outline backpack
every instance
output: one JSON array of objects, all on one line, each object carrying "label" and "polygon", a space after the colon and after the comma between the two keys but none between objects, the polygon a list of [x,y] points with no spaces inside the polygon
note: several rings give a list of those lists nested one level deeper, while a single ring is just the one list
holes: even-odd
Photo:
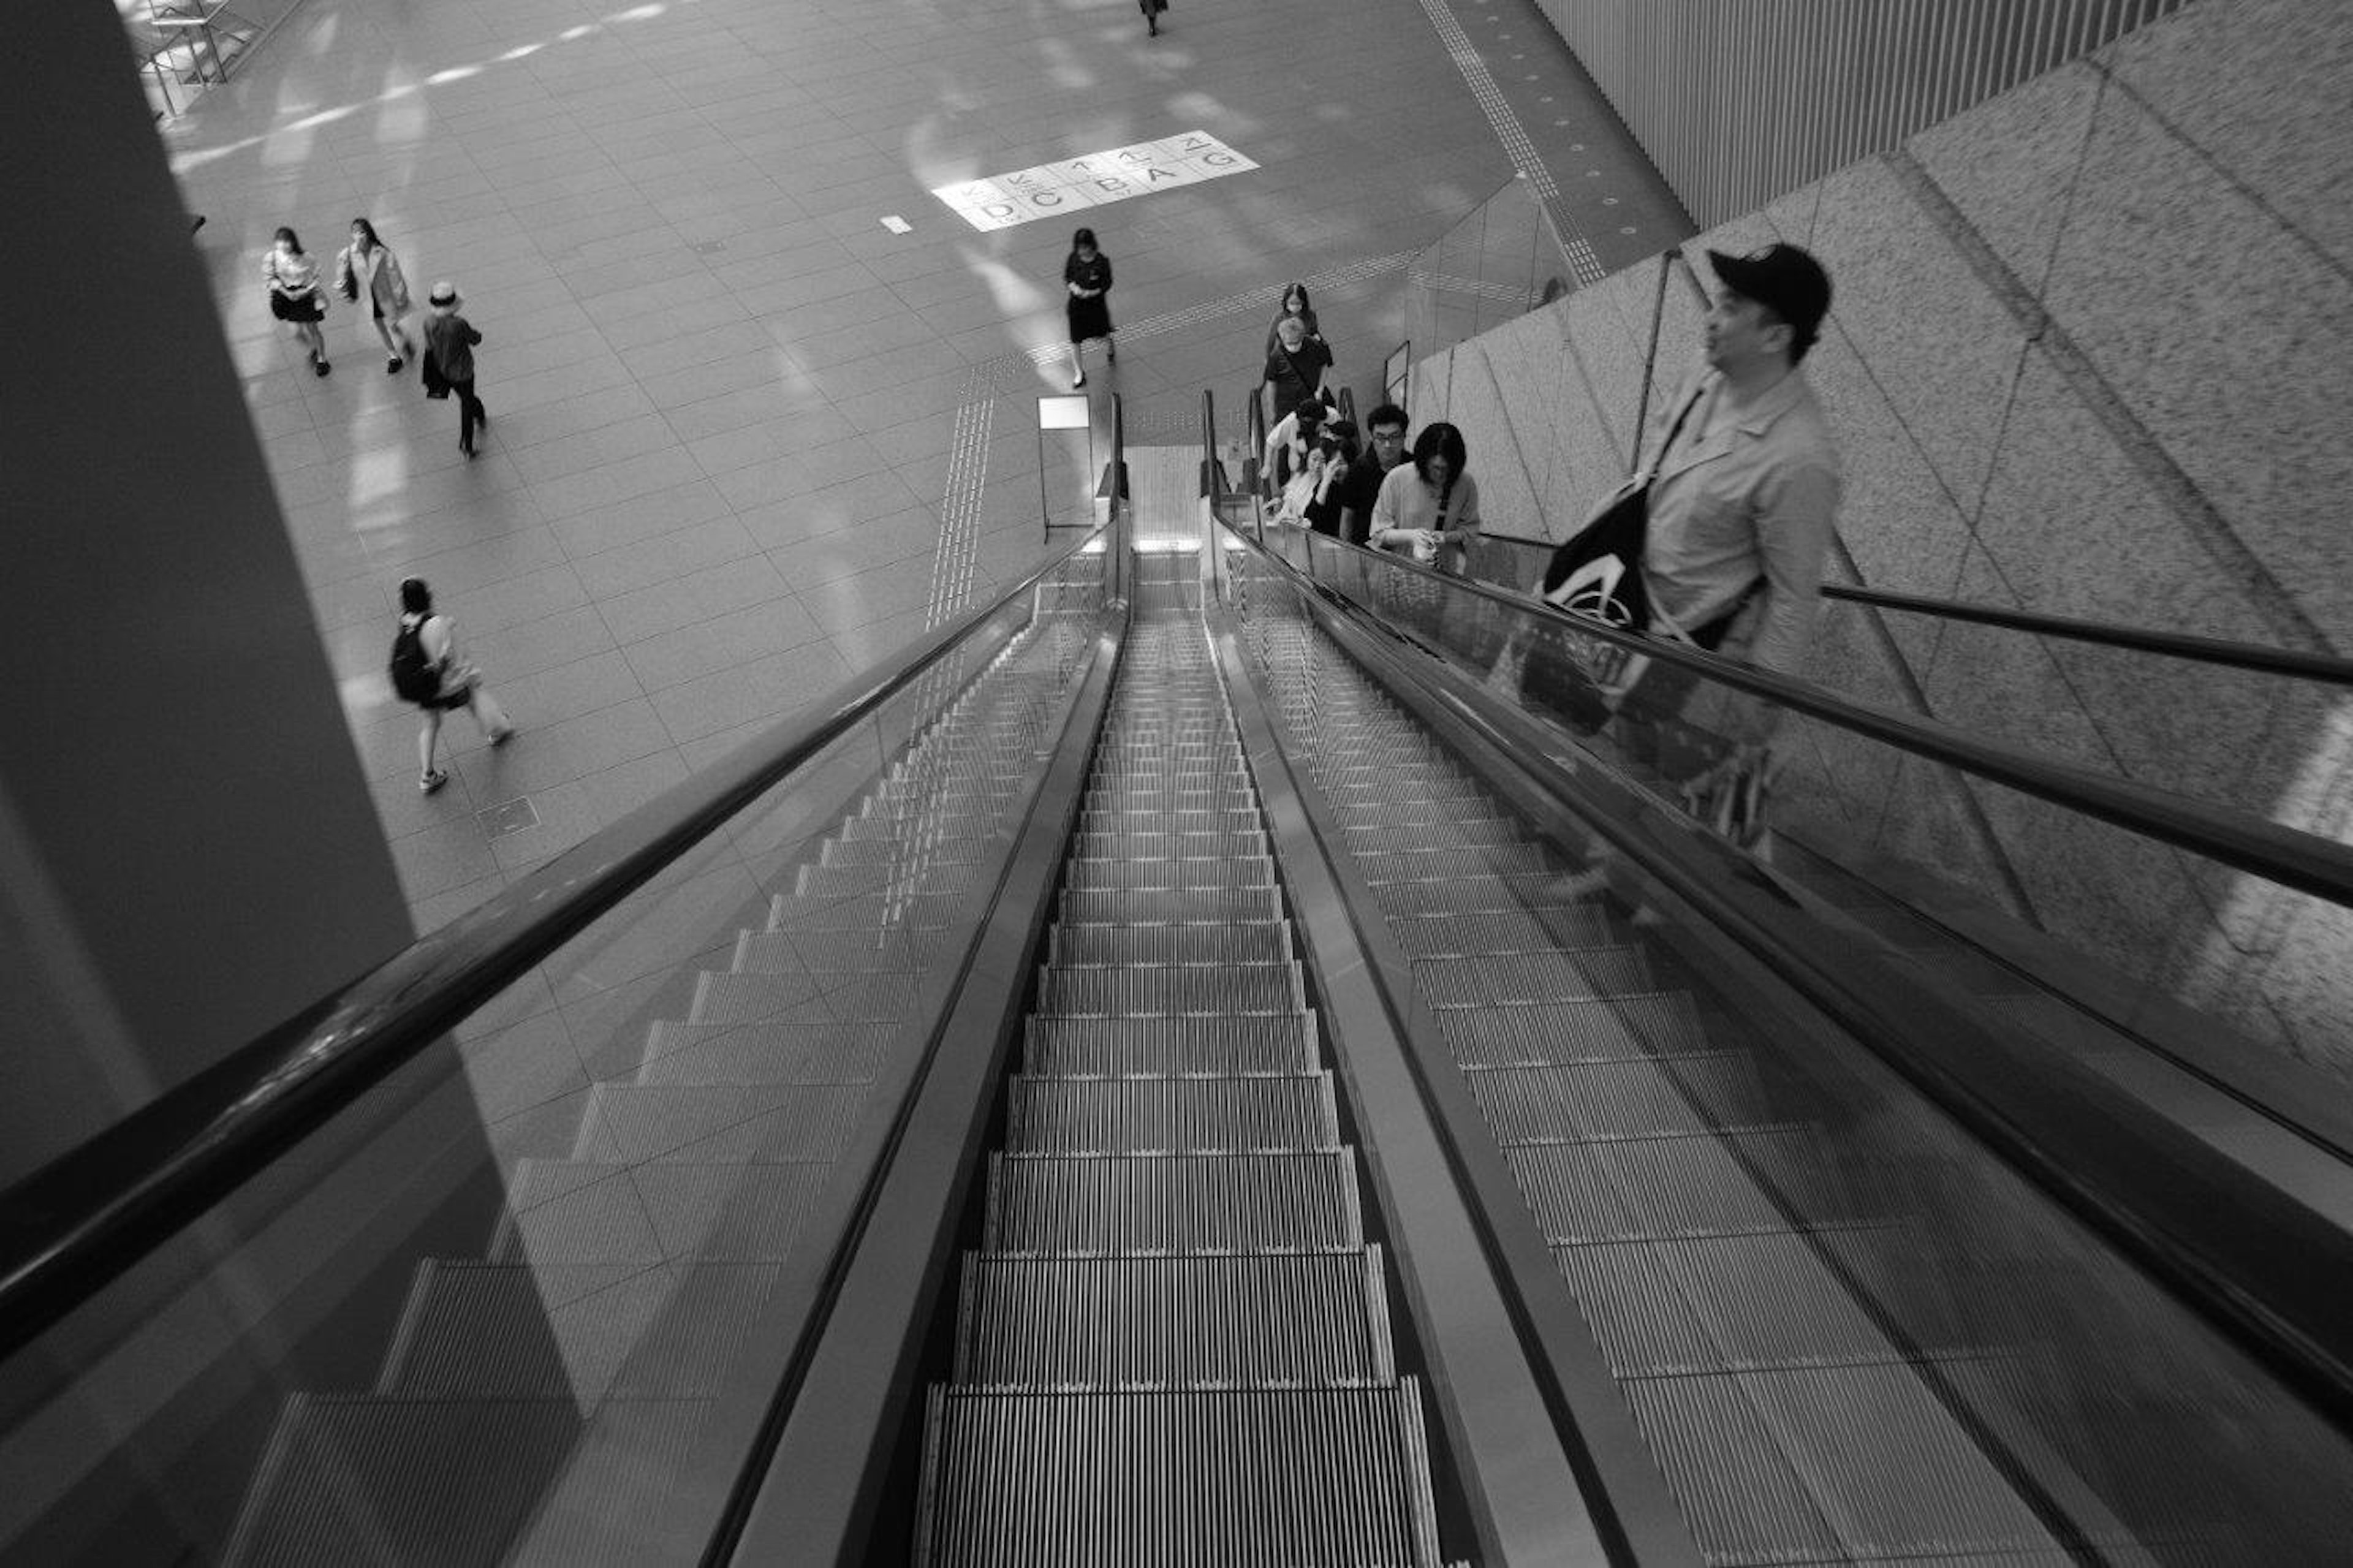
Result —
[{"label": "backpack", "polygon": [[439,665],[427,656],[420,634],[432,616],[425,616],[411,624],[405,620],[393,643],[389,663],[389,677],[396,696],[412,703],[424,703],[440,695],[442,678]]}]

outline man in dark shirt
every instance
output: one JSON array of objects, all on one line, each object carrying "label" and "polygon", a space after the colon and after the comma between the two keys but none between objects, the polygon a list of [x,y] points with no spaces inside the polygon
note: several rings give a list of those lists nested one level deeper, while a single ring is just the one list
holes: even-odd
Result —
[{"label": "man in dark shirt", "polygon": [[1402,407],[1386,403],[1373,409],[1367,418],[1368,444],[1342,479],[1338,498],[1341,510],[1340,534],[1347,542],[1363,545],[1367,542],[1370,519],[1384,477],[1406,458],[1408,417]]},{"label": "man in dark shirt", "polygon": [[1272,384],[1274,396],[1270,418],[1278,422],[1304,401],[1324,395],[1334,363],[1330,351],[1321,340],[1308,334],[1304,320],[1293,315],[1277,323],[1277,344],[1267,359],[1261,384]]}]

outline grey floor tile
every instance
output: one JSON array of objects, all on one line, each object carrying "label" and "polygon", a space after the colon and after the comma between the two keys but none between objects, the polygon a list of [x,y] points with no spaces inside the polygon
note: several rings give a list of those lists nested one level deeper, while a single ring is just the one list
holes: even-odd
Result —
[{"label": "grey floor tile", "polygon": [[760,721],[776,721],[795,712],[848,676],[849,669],[828,645],[821,640],[652,693],[654,709],[680,745],[718,731]]},{"label": "grey floor tile", "polygon": [[527,730],[542,728],[640,699],[644,694],[621,651],[616,651],[594,656],[499,685],[498,696],[516,724]]},{"label": "grey floor tile", "polygon": [[651,540],[634,542],[577,559],[574,566],[584,585],[594,597],[602,600],[701,571],[712,566],[757,554],[759,548],[736,517],[728,516],[692,524]]},{"label": "grey floor tile", "polygon": [[821,629],[799,599],[790,595],[723,615],[629,646],[624,649],[633,671],[649,694],[795,648],[819,637]]},{"label": "grey floor tile", "polygon": [[550,527],[571,558],[582,558],[730,514],[731,509],[725,498],[705,479],[698,479],[583,511],[553,522]]},{"label": "grey floor tile", "polygon": [[634,592],[604,600],[600,607],[605,623],[618,640],[633,644],[749,605],[785,597],[792,589],[766,554],[730,561]]},{"label": "grey floor tile", "polygon": [[405,896],[412,902],[498,874],[501,868],[480,826],[469,815],[392,839],[389,846]]},{"label": "grey floor tile", "polygon": [[458,758],[458,770],[469,798],[487,802],[512,798],[588,776],[670,748],[671,739],[645,699],[636,698],[571,717],[527,725],[505,747],[477,749]]}]

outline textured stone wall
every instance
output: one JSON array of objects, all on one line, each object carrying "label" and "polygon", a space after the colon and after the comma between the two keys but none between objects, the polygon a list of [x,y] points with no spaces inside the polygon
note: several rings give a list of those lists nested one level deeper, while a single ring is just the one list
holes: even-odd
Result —
[{"label": "textured stone wall", "polygon": [[[2349,655],[2353,648],[2353,8],[2337,0],[2198,0],[2177,15],[1703,236],[1686,254],[1792,240],[1817,252],[1836,279],[1834,313],[1807,368],[1841,437],[1847,479],[1837,575],[1887,589]],[[2353,1069],[2353,920],[2298,897],[1811,725],[1791,733],[1797,785],[1857,837],[1937,866],[2065,938],[2300,1055]],[[1931,620],[1829,606],[1815,653],[1815,678],[1852,694],[2341,840],[2353,835],[2353,693]],[[1558,538],[1628,469],[1658,268],[1644,265],[1418,366],[1415,420],[1448,416],[1465,429],[1492,528]],[[1695,366],[1700,293],[1681,278],[1668,287],[1651,413]]]}]

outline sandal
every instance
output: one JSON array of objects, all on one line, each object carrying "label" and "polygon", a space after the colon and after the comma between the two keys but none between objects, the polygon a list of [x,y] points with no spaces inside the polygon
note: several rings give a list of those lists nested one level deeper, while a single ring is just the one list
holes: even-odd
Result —
[{"label": "sandal", "polygon": [[444,786],[448,781],[448,775],[446,771],[436,769],[424,773],[419,781],[420,793],[428,795]]}]

